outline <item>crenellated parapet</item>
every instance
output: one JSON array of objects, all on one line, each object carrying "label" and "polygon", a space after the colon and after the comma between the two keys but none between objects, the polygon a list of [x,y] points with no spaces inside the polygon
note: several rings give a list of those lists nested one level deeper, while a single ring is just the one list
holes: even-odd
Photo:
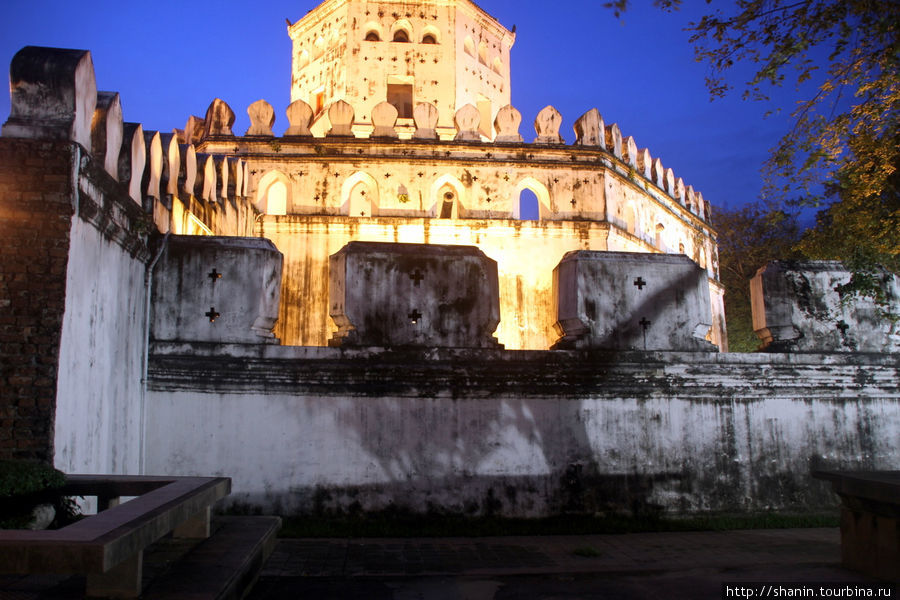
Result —
[{"label": "crenellated parapet", "polygon": [[[247,167],[242,159],[223,155],[197,154],[195,144],[203,140],[231,138],[234,115],[224,101],[213,102],[204,118],[190,117],[184,131],[168,133],[144,130],[141,124],[124,122],[120,95],[115,92],[98,91],[90,51],[29,47],[22,48],[13,58],[10,69],[11,113],[2,130],[2,137],[42,140],[67,140],[78,144],[97,167],[92,173],[104,172],[113,184],[121,186],[121,193],[146,211],[161,232],[246,234],[251,232],[255,216],[252,205],[247,200]],[[107,189],[110,182],[96,183]]]},{"label": "crenellated parapet", "polygon": [[[397,146],[402,146],[399,159],[411,161],[418,155],[441,154],[453,161],[480,161],[501,168],[511,161],[537,171],[552,171],[561,163],[570,168],[594,167],[616,173],[645,194],[658,199],[676,213],[686,212],[706,223],[711,213],[703,198],[630,137],[624,137],[617,124],[608,125],[595,108],[575,120],[573,145],[567,145],[560,131],[563,116],[552,106],[544,107],[533,121],[535,136],[529,144],[521,133],[521,113],[509,104],[498,111],[492,125],[493,139],[486,138],[482,114],[475,106],[465,105],[454,114],[455,134],[441,136],[438,132],[439,111],[433,104],[421,103],[415,107],[413,125],[398,124],[398,110],[386,101],[376,105],[366,119],[360,120],[353,107],[342,99],[333,103],[319,116],[329,123],[323,134],[316,134],[314,109],[300,99],[287,108],[288,127],[279,138],[274,132],[275,109],[262,99],[247,108],[250,124],[243,137],[233,134],[234,112],[221,98],[212,102],[202,118],[192,114],[183,127],[171,134],[141,131],[145,145],[136,144],[137,125],[123,123],[121,100],[116,92],[97,92],[89,52],[28,47],[18,53],[12,64],[12,112],[2,131],[5,136],[66,138],[79,142],[110,175],[128,188],[128,195],[140,203],[153,198],[164,206],[153,209],[154,221],[166,232],[165,213],[179,212],[170,202],[177,196],[190,213],[200,216],[197,228],[214,229],[216,208],[254,195],[263,173],[251,173],[247,161],[286,156],[301,158],[305,148],[321,156],[342,143],[368,141],[368,147],[357,153],[370,157],[396,155]],[[609,201],[596,206],[597,191],[584,191],[571,182],[567,207],[558,199],[555,206],[544,206],[540,217],[552,219],[611,219]],[[490,190],[454,213],[475,218],[517,217],[512,201],[499,185],[492,197]],[[327,205],[316,206],[315,192],[303,212],[330,214]],[[442,216],[433,203],[418,208],[421,216]],[[553,182],[534,192],[549,201]],[[626,230],[632,218],[624,213],[618,216]],[[410,184],[398,184],[396,196],[401,197]],[[649,225],[641,232],[648,238],[655,233]],[[581,183],[590,188],[592,177],[586,177]],[[410,207],[398,206],[397,217]]]},{"label": "crenellated parapet", "polygon": [[[179,135],[184,142],[224,149],[227,144],[245,144],[239,152],[243,154],[301,155],[305,145],[366,140],[371,142],[421,145],[425,141],[449,149],[460,143],[477,144],[487,159],[496,158],[497,164],[517,150],[526,152],[526,160],[535,160],[535,153],[547,150],[575,150],[577,154],[555,152],[537,159],[571,164],[579,162],[581,155],[623,175],[648,193],[667,198],[704,222],[709,222],[710,210],[702,195],[688,186],[646,148],[640,148],[632,136],[624,136],[616,122],[607,126],[597,109],[591,109],[576,120],[574,126],[575,140],[569,146],[560,132],[562,116],[553,106],[547,106],[539,112],[533,123],[535,136],[529,144],[521,133],[522,114],[510,104],[499,109],[492,125],[493,139],[486,137],[482,113],[473,105],[464,105],[453,116],[454,130],[450,135],[438,133],[439,110],[431,103],[418,103],[414,109],[412,125],[401,123],[397,109],[387,101],[377,104],[363,121],[349,103],[339,99],[314,117],[314,109],[300,99],[292,103],[285,110],[288,125],[280,137],[275,133],[275,109],[263,99],[255,102],[246,110],[251,123],[244,136],[234,136],[229,126],[234,113],[221,99],[214,99],[207,111],[206,120],[216,120],[212,126],[192,115]],[[451,150],[453,158],[469,158],[458,152]]]}]

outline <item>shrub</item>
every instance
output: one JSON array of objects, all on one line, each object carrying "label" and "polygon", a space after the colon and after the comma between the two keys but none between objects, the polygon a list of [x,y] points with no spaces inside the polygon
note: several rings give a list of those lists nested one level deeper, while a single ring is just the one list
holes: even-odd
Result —
[{"label": "shrub", "polygon": [[0,528],[8,529],[26,527],[30,521],[33,509],[40,504],[53,504],[57,514],[54,525],[63,526],[75,520],[78,515],[77,507],[73,499],[62,495],[61,489],[66,483],[65,474],[43,463],[26,461],[0,460]]}]

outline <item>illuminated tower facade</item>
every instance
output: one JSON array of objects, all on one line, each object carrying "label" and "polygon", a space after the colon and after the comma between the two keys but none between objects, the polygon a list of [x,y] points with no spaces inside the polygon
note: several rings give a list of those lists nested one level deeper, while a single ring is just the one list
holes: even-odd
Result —
[{"label": "illuminated tower facade", "polygon": [[481,114],[481,134],[490,140],[494,137],[490,127],[500,108],[510,104],[510,52],[516,36],[470,0],[427,0],[416,2],[351,0],[327,0],[287,29],[293,45],[291,101],[303,100],[311,106],[315,114],[314,130],[327,130],[327,106],[338,100],[344,100],[356,109],[354,130],[363,136],[371,131],[371,109],[386,100],[398,109],[398,129],[413,128],[413,110],[418,103],[430,103],[439,110],[438,130],[444,138],[455,133],[453,119],[457,110],[467,104],[475,106]]}]

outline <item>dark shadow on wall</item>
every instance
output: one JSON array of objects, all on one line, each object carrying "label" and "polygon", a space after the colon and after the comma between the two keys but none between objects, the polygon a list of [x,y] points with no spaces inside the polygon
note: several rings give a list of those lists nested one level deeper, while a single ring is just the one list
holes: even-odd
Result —
[{"label": "dark shadow on wall", "polygon": [[[437,512],[473,516],[531,516],[572,513],[591,514],[602,512],[633,515],[659,512],[663,508],[653,502],[654,489],[663,482],[668,488],[679,486],[682,472],[615,473],[610,466],[600,464],[588,427],[598,428],[581,400],[601,388],[613,388],[634,396],[633,381],[609,366],[616,356],[607,354],[599,364],[589,353],[580,356],[582,362],[573,370],[572,353],[546,353],[541,361],[520,362],[478,352],[457,351],[449,361],[423,360],[421,349],[393,349],[372,362],[357,361],[355,378],[365,384],[354,386],[351,395],[357,395],[364,386],[366,396],[334,405],[336,424],[361,451],[358,464],[376,463],[378,476],[388,478],[388,482],[358,486],[322,486],[295,491],[289,511],[382,510],[390,506],[421,513]],[[341,390],[332,388],[333,393],[344,396]]]}]

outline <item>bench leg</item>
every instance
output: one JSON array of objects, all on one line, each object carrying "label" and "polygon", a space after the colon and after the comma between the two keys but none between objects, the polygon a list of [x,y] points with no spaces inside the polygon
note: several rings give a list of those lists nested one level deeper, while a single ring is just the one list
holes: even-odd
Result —
[{"label": "bench leg", "polygon": [[143,551],[139,551],[134,555],[103,574],[87,574],[86,591],[86,597],[127,598],[137,598],[141,592]]},{"label": "bench leg", "polygon": [[113,497],[98,496],[98,505],[97,509],[98,513],[120,505],[121,501],[121,498],[117,496]]},{"label": "bench leg", "polygon": [[205,539],[210,537],[210,519],[211,509],[208,505],[206,508],[181,524],[173,530],[173,537],[177,538],[200,539]]}]

